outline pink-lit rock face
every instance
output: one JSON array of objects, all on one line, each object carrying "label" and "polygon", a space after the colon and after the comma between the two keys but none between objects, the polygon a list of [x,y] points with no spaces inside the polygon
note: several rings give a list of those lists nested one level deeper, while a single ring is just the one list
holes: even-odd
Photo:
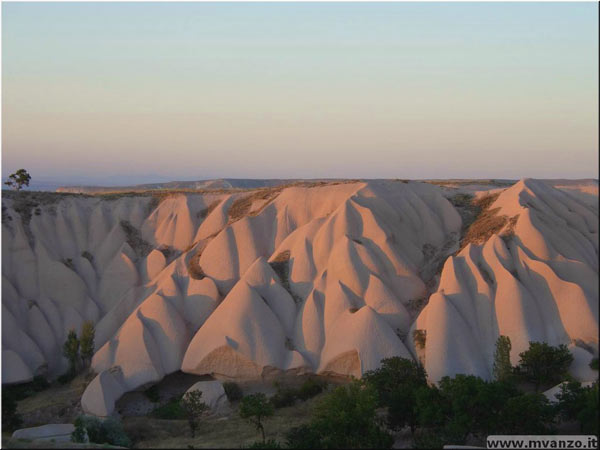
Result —
[{"label": "pink-lit rock face", "polygon": [[[3,320],[3,382],[27,381],[42,371],[55,378],[68,368],[60,350],[70,327],[79,330],[84,320],[92,320],[96,327],[96,351],[91,366],[99,374],[86,391],[81,401],[86,413],[108,416],[121,394],[154,383],[175,370],[224,378],[258,378],[281,371],[333,373],[357,376],[377,367],[383,357],[420,358],[433,382],[445,375],[472,373],[489,379],[496,340],[500,334],[511,337],[513,364],[531,340],[570,344],[576,340],[586,346],[571,346],[578,362],[573,369],[579,379],[589,376],[584,364],[598,349],[598,205],[580,200],[576,184],[564,182],[565,190],[543,181],[525,180],[502,190],[492,206],[499,214],[517,218],[484,242],[468,245],[458,252],[462,221],[457,209],[446,199],[457,192],[428,183],[380,181],[295,186],[264,191],[174,194],[158,203],[149,196],[125,196],[112,200],[90,197],[67,197],[33,215],[27,225],[14,210],[11,198],[3,203],[12,220],[3,221]],[[598,195],[586,185],[584,195]],[[415,334],[423,337],[415,346]]]}]

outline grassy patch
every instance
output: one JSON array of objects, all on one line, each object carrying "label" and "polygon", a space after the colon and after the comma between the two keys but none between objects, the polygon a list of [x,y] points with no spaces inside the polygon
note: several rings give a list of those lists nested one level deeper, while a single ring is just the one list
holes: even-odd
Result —
[{"label": "grassy patch", "polygon": [[88,374],[80,374],[66,384],[53,383],[48,387],[27,397],[17,403],[17,412],[23,417],[23,426],[27,427],[43,425],[49,423],[72,423],[81,412],[80,401],[82,395],[85,389],[94,376],[93,372]]},{"label": "grassy patch", "polygon": [[[244,445],[249,445],[260,439],[260,434],[250,422],[241,418],[236,410],[226,417],[212,416],[203,418],[200,422],[195,438],[191,437],[187,421],[183,420],[163,420],[152,417],[125,417],[123,422],[126,433],[133,440],[135,448],[187,448],[190,444],[197,448],[239,448]],[[266,419],[264,423],[267,439],[274,439],[280,442],[285,442],[285,435],[291,428],[308,423],[313,409],[323,394],[319,394],[304,402],[299,402],[293,406],[280,408],[274,416]]]}]

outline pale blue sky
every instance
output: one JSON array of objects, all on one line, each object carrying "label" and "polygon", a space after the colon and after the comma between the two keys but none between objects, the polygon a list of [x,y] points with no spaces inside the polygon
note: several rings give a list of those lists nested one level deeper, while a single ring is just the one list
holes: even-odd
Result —
[{"label": "pale blue sky", "polygon": [[74,179],[131,176],[133,182],[161,179],[313,177],[440,178],[598,177],[598,5],[594,3],[3,3],[2,176],[24,166],[36,178]]}]

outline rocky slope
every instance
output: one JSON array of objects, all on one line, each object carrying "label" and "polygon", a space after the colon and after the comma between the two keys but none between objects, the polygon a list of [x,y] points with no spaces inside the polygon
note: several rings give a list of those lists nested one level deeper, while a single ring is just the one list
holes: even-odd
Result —
[{"label": "rocky slope", "polygon": [[[532,340],[571,344],[581,377],[588,376],[583,366],[598,350],[598,206],[538,180],[524,180],[502,191],[481,217],[491,221],[493,233],[479,235],[458,252],[463,225],[459,211],[446,197],[453,195],[448,189],[426,183],[391,181],[313,183],[241,192],[97,197],[54,195],[50,200],[26,201],[19,197],[3,198],[2,264],[2,383],[24,382],[40,372],[56,377],[67,368],[60,351],[67,331],[90,319],[96,324],[96,351],[92,364],[98,374],[81,399],[84,410],[97,415],[110,415],[117,399],[125,392],[148,385],[177,370],[233,378],[269,377],[282,371],[332,373],[357,376],[377,366],[383,357],[398,356],[421,358],[433,382],[444,375],[465,372],[489,378],[495,342],[499,334],[508,335],[513,343],[512,359]],[[481,220],[472,226],[487,227]]]}]

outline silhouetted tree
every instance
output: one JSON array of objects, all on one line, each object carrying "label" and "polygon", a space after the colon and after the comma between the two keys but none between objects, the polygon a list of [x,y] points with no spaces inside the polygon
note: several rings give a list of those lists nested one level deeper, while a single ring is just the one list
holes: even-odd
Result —
[{"label": "silhouetted tree", "polygon": [[509,337],[501,335],[498,338],[496,342],[496,348],[494,356],[493,374],[495,379],[499,381],[505,381],[511,378],[513,372],[513,368],[510,361],[511,342]]},{"label": "silhouetted tree", "polygon": [[356,380],[348,385],[338,387],[322,399],[315,409],[314,414],[302,437],[298,431],[294,435],[300,442],[289,441],[292,435],[288,433],[288,444],[293,448],[298,448],[302,446],[315,446],[312,448],[390,448],[393,443],[393,437],[382,429],[378,421],[376,413],[377,401],[377,391],[370,385]]},{"label": "silhouetted tree", "polygon": [[520,360],[518,368],[518,372],[526,379],[534,383],[537,392],[541,384],[555,384],[565,379],[568,373],[568,369],[573,360],[573,357],[566,345],[562,344],[558,347],[554,347],[542,342],[530,342],[530,346],[527,351],[520,353]]},{"label": "silhouetted tree", "polygon": [[75,375],[77,373],[77,369],[80,356],[79,349],[80,351],[80,342],[74,329],[71,329],[68,334],[67,338],[63,346],[63,354],[69,361],[70,366],[69,371],[71,375]]},{"label": "silhouetted tree", "polygon": [[380,368],[365,373],[363,378],[366,383],[372,385],[378,393],[379,405],[388,407],[388,425],[394,429],[400,429],[407,425],[409,426],[413,435],[417,426],[416,403],[416,392],[419,387],[427,385],[425,369],[418,363],[412,360],[398,357],[382,359]]},{"label": "silhouetted tree", "polygon": [[83,323],[81,332],[80,347],[81,355],[83,362],[86,367],[90,364],[94,353],[94,346],[95,330],[94,325],[92,321],[87,321]]},{"label": "silhouetted tree", "polygon": [[31,177],[25,169],[19,169],[8,177],[9,178],[4,184],[12,188],[17,191],[21,190],[23,186],[28,186],[31,179]]}]

